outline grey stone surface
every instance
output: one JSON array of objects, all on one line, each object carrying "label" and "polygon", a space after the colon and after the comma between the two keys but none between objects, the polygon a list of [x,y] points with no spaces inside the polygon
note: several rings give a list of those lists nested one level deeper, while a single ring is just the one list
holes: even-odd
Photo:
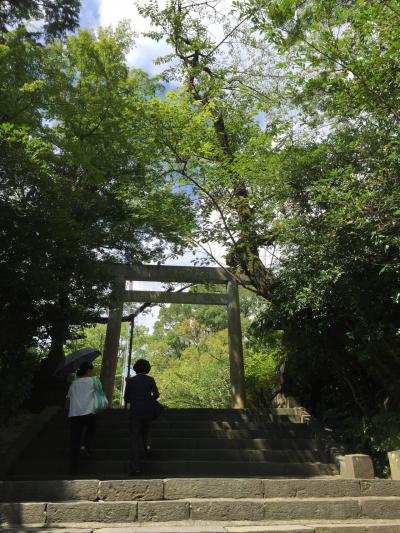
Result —
[{"label": "grey stone surface", "polygon": [[250,526],[226,527],[226,531],[229,533],[314,533],[314,529],[312,526],[298,525],[292,525],[286,524],[284,525],[270,525]]},{"label": "grey stone surface", "polygon": [[309,520],[321,519],[332,520],[342,520],[355,519],[359,518],[360,512],[358,501],[357,499],[343,499],[339,498],[333,499],[320,499],[315,498],[311,499],[298,499],[274,500],[265,500],[265,520],[280,520],[284,521],[304,519]]},{"label": "grey stone surface", "polygon": [[21,454],[57,413],[61,408],[58,406],[48,406],[38,414],[32,417],[13,441],[7,448],[0,461],[0,477],[4,478],[13,467]]},{"label": "grey stone surface", "polygon": [[350,480],[335,478],[337,479],[267,479],[263,480],[264,488],[264,498],[305,498],[344,497],[356,497],[360,495],[360,486],[358,480]]},{"label": "grey stone surface", "polygon": [[350,454],[340,458],[340,475],[345,478],[352,479],[374,479],[374,470],[372,460],[370,456],[365,454]]},{"label": "grey stone surface", "polygon": [[391,474],[391,478],[394,480],[400,480],[400,450],[396,450],[394,451],[388,452],[388,456],[390,467]]},{"label": "grey stone surface", "polygon": [[147,501],[138,502],[138,522],[153,521],[162,522],[186,520],[189,518],[189,502],[179,501],[157,501],[153,502]]},{"label": "grey stone surface", "polygon": [[32,529],[26,528],[20,528],[16,529],[14,528],[10,528],[2,529],[2,531],[9,533],[93,533],[93,528],[88,529],[69,527],[67,528],[36,528]]},{"label": "grey stone surface", "polygon": [[371,498],[367,497],[360,499],[361,516],[364,518],[373,519],[400,519],[400,498],[392,497]]},{"label": "grey stone surface", "polygon": [[32,481],[5,481],[2,485],[0,492],[0,497],[2,501],[14,502],[31,501],[49,501],[72,500],[88,500],[92,501],[96,500],[97,496],[99,481],[94,479],[89,480],[54,480]]},{"label": "grey stone surface", "polygon": [[314,529],[315,533],[400,533],[400,523],[391,523],[393,524],[383,523],[362,522],[355,524],[336,524],[314,525]]},{"label": "grey stone surface", "polygon": [[190,517],[194,520],[224,520],[228,521],[235,520],[263,520],[264,514],[264,501],[261,499],[250,499],[237,501],[233,499],[217,499],[215,500],[192,500],[190,503]]},{"label": "grey stone surface", "polygon": [[178,524],[180,526],[158,526],[155,524],[151,526],[128,527],[120,528],[106,528],[96,529],[96,533],[226,533],[226,528],[217,526],[195,526]]},{"label": "grey stone surface", "polygon": [[198,498],[263,498],[263,481],[258,479],[242,479],[216,478],[212,479],[208,478],[206,479],[168,479],[164,481],[164,499],[171,499]]},{"label": "grey stone surface", "polygon": [[363,496],[400,496],[400,480],[380,479],[375,479],[373,480],[359,480],[362,497]]},{"label": "grey stone surface", "polygon": [[0,503],[0,525],[3,526],[15,525],[22,526],[37,526],[39,527],[44,526],[46,515],[45,510],[46,508],[44,503]]},{"label": "grey stone surface", "polygon": [[81,524],[93,522],[98,523],[118,523],[135,521],[137,517],[137,502],[70,502],[66,503],[49,503],[47,507],[47,525],[77,524]]},{"label": "grey stone surface", "polygon": [[99,498],[108,501],[124,501],[147,500],[162,500],[164,491],[163,480],[149,480],[134,479],[130,480],[119,480],[101,481],[99,489]]}]

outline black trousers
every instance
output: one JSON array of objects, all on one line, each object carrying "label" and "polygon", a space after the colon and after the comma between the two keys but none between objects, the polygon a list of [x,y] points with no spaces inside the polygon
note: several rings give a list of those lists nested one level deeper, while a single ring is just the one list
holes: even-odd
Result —
[{"label": "black trousers", "polygon": [[86,450],[90,451],[95,433],[96,429],[96,414],[89,414],[87,415],[70,417],[70,469],[75,471],[78,467],[80,447],[84,444]]},{"label": "black trousers", "polygon": [[146,447],[150,445],[150,428],[152,420],[152,417],[148,416],[131,416],[129,420],[130,438],[130,468],[132,471],[136,471],[140,470],[140,448],[146,449]]}]

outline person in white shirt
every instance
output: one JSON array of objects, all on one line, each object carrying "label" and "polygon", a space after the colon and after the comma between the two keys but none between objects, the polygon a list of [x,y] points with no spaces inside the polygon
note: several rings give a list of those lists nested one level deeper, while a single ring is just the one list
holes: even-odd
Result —
[{"label": "person in white shirt", "polygon": [[77,377],[70,386],[67,396],[70,425],[70,474],[77,473],[79,465],[79,455],[81,450],[89,458],[92,443],[96,428],[96,404],[95,383],[92,376],[93,372],[93,365],[89,362],[84,362],[77,371]]}]

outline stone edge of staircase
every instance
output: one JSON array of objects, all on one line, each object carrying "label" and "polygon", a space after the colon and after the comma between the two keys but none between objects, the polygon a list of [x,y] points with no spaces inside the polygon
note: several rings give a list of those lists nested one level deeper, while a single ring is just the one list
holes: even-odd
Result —
[{"label": "stone edge of staircase", "polygon": [[334,438],[333,432],[322,425],[320,421],[307,411],[308,410],[299,404],[292,408],[296,410],[299,417],[302,423],[307,425],[311,428],[315,435],[316,440],[320,444],[322,449],[327,453],[331,461],[337,468],[340,473],[340,467],[346,453],[344,447],[338,444]]},{"label": "stone edge of staircase", "polygon": [[39,413],[33,416],[14,440],[10,442],[4,454],[0,463],[0,480],[6,479],[5,478],[15,465],[19,457],[33,440],[40,434],[51,421],[61,410],[60,406],[53,405],[45,408]]},{"label": "stone edge of staircase", "polygon": [[311,522],[288,523],[255,525],[237,525],[233,526],[221,524],[207,525],[180,524],[174,526],[168,525],[133,526],[123,527],[108,525],[105,527],[95,528],[91,526],[87,528],[74,527],[64,528],[7,528],[2,530],[11,533],[124,533],[359,533],[400,533],[400,520],[394,520],[382,521],[378,520],[376,521],[365,521],[356,523],[352,522],[333,523]]}]

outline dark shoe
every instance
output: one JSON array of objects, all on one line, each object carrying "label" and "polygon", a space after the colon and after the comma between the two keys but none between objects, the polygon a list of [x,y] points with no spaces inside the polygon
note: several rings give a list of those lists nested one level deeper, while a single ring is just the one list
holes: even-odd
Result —
[{"label": "dark shoe", "polygon": [[137,470],[131,470],[129,473],[130,476],[136,476],[141,474],[141,470],[139,469],[135,469]]},{"label": "dark shoe", "polygon": [[83,444],[80,448],[81,453],[86,457],[88,458],[90,457],[90,453],[88,449],[87,449]]}]

